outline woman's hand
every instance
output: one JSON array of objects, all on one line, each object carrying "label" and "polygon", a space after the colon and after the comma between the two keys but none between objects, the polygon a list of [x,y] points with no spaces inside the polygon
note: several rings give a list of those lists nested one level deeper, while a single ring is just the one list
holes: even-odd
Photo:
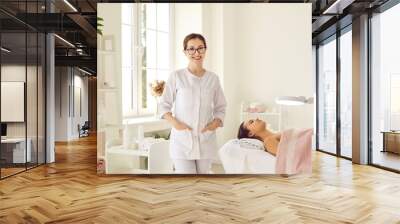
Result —
[{"label": "woman's hand", "polygon": [[215,131],[217,128],[222,126],[221,123],[222,123],[220,119],[214,119],[213,121],[206,125],[206,127],[204,127],[201,131],[201,133],[203,133],[207,131]]},{"label": "woman's hand", "polygon": [[184,123],[177,120],[178,119],[173,119],[175,120],[172,123],[173,127],[177,130],[190,130],[190,131],[192,130],[189,126]]},{"label": "woman's hand", "polygon": [[165,119],[177,130],[192,130],[189,126],[182,122],[181,122],[174,117],[173,117],[171,112],[169,112],[163,115],[164,120]]}]

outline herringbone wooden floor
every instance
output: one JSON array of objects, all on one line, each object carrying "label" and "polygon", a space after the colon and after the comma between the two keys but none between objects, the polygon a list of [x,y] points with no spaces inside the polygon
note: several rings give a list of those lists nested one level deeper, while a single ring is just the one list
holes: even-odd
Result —
[{"label": "herringbone wooden floor", "polygon": [[400,223],[400,175],[367,166],[352,165],[350,161],[340,159],[321,153],[314,153],[314,172],[310,177],[298,176],[289,177],[271,176],[194,176],[190,177],[162,176],[96,176],[96,138],[90,137],[80,141],[57,145],[57,163],[40,167],[7,179],[0,181],[0,223],[214,223],[385,223]]}]

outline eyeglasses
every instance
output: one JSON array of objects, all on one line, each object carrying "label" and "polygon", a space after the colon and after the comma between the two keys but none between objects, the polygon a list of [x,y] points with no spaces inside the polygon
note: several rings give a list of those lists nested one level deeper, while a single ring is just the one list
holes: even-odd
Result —
[{"label": "eyeglasses", "polygon": [[201,47],[196,49],[194,48],[190,48],[185,50],[191,55],[193,55],[197,52],[196,51],[200,54],[204,54],[206,50],[206,47]]}]

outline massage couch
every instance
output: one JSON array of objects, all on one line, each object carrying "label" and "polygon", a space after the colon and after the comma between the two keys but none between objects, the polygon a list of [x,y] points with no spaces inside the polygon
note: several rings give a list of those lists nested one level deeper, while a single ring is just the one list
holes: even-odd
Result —
[{"label": "massage couch", "polygon": [[312,137],[313,129],[290,129],[282,132],[281,140],[278,146],[278,151],[276,156],[264,150],[263,142],[255,139],[234,139],[230,140],[221,147],[218,153],[226,174],[286,174],[311,173],[311,165]]}]

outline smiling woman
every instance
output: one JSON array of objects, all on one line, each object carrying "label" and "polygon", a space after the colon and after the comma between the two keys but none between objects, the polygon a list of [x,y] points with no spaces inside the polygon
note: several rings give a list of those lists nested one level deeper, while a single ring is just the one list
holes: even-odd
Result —
[{"label": "smiling woman", "polygon": [[225,115],[226,105],[226,101],[217,75],[203,68],[203,64],[206,54],[207,45],[204,37],[200,34],[192,33],[185,37],[183,43],[183,50],[189,62],[187,68],[178,70],[172,73],[166,84],[166,88],[162,96],[160,104],[161,108],[160,114],[162,118],[166,119],[173,127],[171,134],[170,147],[170,155],[174,162],[176,173],[194,173],[210,174],[212,161],[217,158],[217,146],[215,130],[222,126]]}]

